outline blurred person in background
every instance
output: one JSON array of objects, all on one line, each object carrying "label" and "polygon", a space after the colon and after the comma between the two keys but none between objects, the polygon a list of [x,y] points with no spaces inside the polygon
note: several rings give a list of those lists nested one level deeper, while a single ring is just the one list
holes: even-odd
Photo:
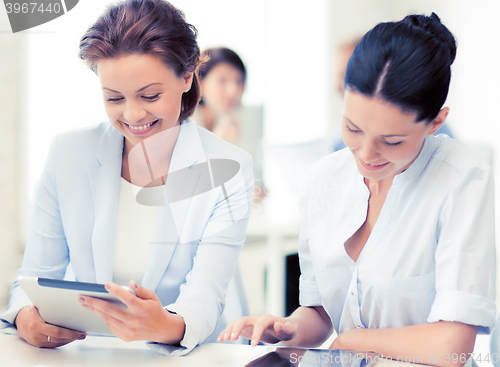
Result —
[{"label": "blurred person in background", "polygon": [[203,51],[202,56],[208,57],[208,61],[201,67],[199,72],[202,95],[199,105],[193,117],[196,123],[229,142],[236,143],[240,137],[240,129],[239,122],[234,114],[237,109],[241,106],[241,102],[246,80],[246,69],[240,57],[233,51],[227,48],[213,48]]},{"label": "blurred person in background", "polygon": [[225,140],[249,152],[254,160],[254,175],[256,180],[255,201],[265,197],[265,190],[262,181],[262,152],[261,148],[262,126],[262,108],[257,106],[243,106],[241,102],[246,83],[247,71],[242,59],[232,49],[220,47],[218,48],[209,48],[202,52],[202,57],[208,59],[200,68],[199,72],[202,97],[192,117],[195,123],[205,128]]}]

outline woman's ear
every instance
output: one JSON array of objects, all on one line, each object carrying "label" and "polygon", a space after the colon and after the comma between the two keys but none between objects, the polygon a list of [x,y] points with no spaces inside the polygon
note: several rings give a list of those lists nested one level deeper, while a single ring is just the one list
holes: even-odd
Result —
[{"label": "woman's ear", "polygon": [[191,89],[194,73],[195,72],[186,72],[182,77],[184,81],[184,93],[189,91]]},{"label": "woman's ear", "polygon": [[444,107],[446,108],[441,109],[437,116],[429,125],[430,129],[427,134],[429,135],[433,135],[444,123],[450,110],[449,107]]}]

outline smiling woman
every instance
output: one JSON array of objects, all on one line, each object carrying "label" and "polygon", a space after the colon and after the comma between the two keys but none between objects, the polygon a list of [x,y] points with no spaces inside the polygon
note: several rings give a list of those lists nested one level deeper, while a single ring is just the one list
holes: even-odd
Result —
[{"label": "smiling woman", "polygon": [[344,110],[342,126],[342,134],[344,142],[354,155],[358,169],[366,179],[378,181],[389,178],[406,170],[417,157],[424,143],[425,137],[433,134],[442,126],[450,108],[444,108],[430,124],[416,123],[417,112],[410,113],[404,111],[399,107],[386,101],[382,98],[371,98],[347,88],[344,97]]},{"label": "smiling woman", "polygon": [[[442,366],[461,366],[468,360],[473,350],[477,333],[488,333],[495,322],[494,282],[495,274],[494,192],[491,168],[479,153],[445,135],[431,136],[445,121],[449,108],[443,108],[450,80],[450,68],[456,53],[454,37],[433,12],[431,16],[411,15],[398,22],[381,23],[367,33],[355,48],[346,70],[343,118],[343,137],[347,148],[323,158],[308,172],[308,189],[304,197],[304,211],[299,241],[300,277],[300,307],[288,318],[268,316],[242,318],[231,323],[219,337],[220,341],[234,339],[241,335],[251,339],[253,346],[260,340],[304,347],[318,346],[328,338],[334,328],[338,335],[331,345],[332,349],[370,351],[411,361]],[[320,189],[331,186],[337,190]]]},{"label": "smiling woman", "polygon": [[[178,78],[171,69],[164,65],[162,61],[156,57],[151,55],[133,54],[116,58],[100,60],[96,65],[96,72],[100,80],[102,87],[106,111],[113,126],[124,134],[127,139],[126,145],[136,145],[140,140],[133,140],[135,136],[147,137],[152,130],[147,128],[156,126],[155,131],[164,131],[179,124],[179,117],[181,110],[181,101],[182,95],[190,90],[193,76],[192,72]],[[123,78],[124,72],[128,73],[127,78]],[[162,103],[165,99],[170,103]]]},{"label": "smiling woman", "polygon": [[[125,137],[122,167],[122,178],[139,186],[153,186],[165,181],[158,180],[151,182],[148,171],[143,177],[135,174],[133,181],[130,172],[130,153],[133,147],[160,132],[165,144],[149,144],[150,148],[149,152],[158,157],[163,156],[167,158],[157,161],[153,171],[162,173],[155,175],[162,178],[167,175],[171,155],[179,130],[180,125],[179,116],[181,112],[182,100],[182,95],[190,90],[193,78],[193,72],[188,72],[183,76],[179,77],[157,57],[147,54],[134,54],[108,59],[99,60],[95,64],[95,69],[102,86],[105,108],[107,114],[113,127]],[[127,74],[127,78],[122,77]]]},{"label": "smiling woman", "polygon": [[[98,76],[109,122],[61,134],[55,138],[35,194],[31,226],[23,262],[18,274],[63,280],[69,264],[78,282],[106,283],[106,289],[127,305],[125,309],[93,297],[80,297],[81,306],[101,317],[114,334],[124,340],[149,340],[152,348],[164,353],[185,354],[198,344],[210,339],[228,324],[223,311],[239,312],[243,305],[226,303],[240,249],[244,242],[253,191],[252,159],[248,153],[223,141],[204,129],[198,128],[189,119],[200,98],[197,70],[201,63],[196,29],[185,21],[183,13],[164,0],[128,0],[111,6],[87,31],[80,41],[80,56]],[[85,337],[85,333],[46,324],[17,281],[13,285],[8,309],[0,318],[16,326],[21,337],[31,344],[40,347],[57,347]],[[214,181],[207,163],[228,162],[232,175],[212,190],[207,189],[205,183]],[[138,199],[145,191],[161,200],[145,203]],[[126,282],[135,289],[136,297],[116,284]],[[179,183],[178,172],[182,172],[182,188]]]}]

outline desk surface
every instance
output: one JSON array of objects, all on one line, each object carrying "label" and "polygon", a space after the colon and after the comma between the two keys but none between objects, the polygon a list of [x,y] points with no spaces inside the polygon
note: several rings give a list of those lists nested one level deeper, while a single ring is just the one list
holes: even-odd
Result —
[{"label": "desk surface", "polygon": [[[348,352],[331,351],[331,355],[338,355],[339,360],[326,362],[325,351],[311,351],[303,355],[300,350],[288,348],[277,348],[270,346],[256,346],[229,344],[204,344],[196,348],[186,356],[178,357],[164,356],[147,347],[144,342],[125,342],[115,337],[107,337],[89,336],[86,340],[74,342],[56,349],[43,349],[34,347],[28,344],[16,335],[9,335],[0,333],[0,366],[17,367],[78,367],[82,366],[109,367],[145,366],[150,367],[160,366],[179,367],[243,367],[247,365],[254,367],[274,367],[279,366],[294,367],[299,366],[298,355],[302,355],[303,359],[300,363],[300,367],[320,367],[325,366],[348,367],[359,367],[360,363],[349,363],[350,358],[343,354]],[[416,367],[421,365],[387,360],[379,358],[366,365],[366,367]],[[269,357],[267,363],[262,364],[258,361],[265,357]],[[464,367],[472,367],[471,359]]]},{"label": "desk surface", "polygon": [[110,367],[117,366],[122,367],[131,366],[135,367],[142,366],[152,367],[156,366],[183,367],[194,367],[201,366],[205,367],[244,366],[249,362],[270,350],[275,349],[264,346],[251,347],[247,345],[225,344],[205,344],[198,347],[186,356],[182,357],[171,357],[162,355],[147,347],[144,342],[125,342],[117,338],[107,337],[89,336],[86,340],[74,342],[56,349],[44,349],[31,346],[16,335],[6,335],[0,334],[0,365],[11,367],[59,367],[101,366]]}]

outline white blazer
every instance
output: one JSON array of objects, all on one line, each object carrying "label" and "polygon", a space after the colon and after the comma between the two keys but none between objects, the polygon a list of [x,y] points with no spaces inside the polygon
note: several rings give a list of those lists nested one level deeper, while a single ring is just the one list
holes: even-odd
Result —
[{"label": "white blazer", "polygon": [[[189,173],[186,185],[193,189],[193,197],[169,203],[169,189],[164,190],[166,205],[161,208],[149,262],[141,285],[155,291],[165,308],[182,316],[186,325],[185,337],[181,343],[184,354],[207,339],[216,329],[220,330],[224,325],[217,326],[225,305],[225,297],[236,266],[240,250],[244,243],[253,193],[252,157],[248,153],[222,140],[206,130],[195,126],[189,119],[181,123],[168,174],[184,169]],[[57,279],[63,279],[70,263],[78,282],[105,283],[113,280],[113,269],[117,207],[121,174],[124,137],[107,122],[95,126],[58,135],[53,142],[41,177],[35,191],[30,230],[22,266],[17,274]],[[214,159],[227,159],[238,162],[240,170],[223,184],[205,192],[199,188],[207,183],[199,164]],[[16,281],[12,287],[8,309],[1,317],[6,323],[12,323],[21,308],[31,303]]]}]

